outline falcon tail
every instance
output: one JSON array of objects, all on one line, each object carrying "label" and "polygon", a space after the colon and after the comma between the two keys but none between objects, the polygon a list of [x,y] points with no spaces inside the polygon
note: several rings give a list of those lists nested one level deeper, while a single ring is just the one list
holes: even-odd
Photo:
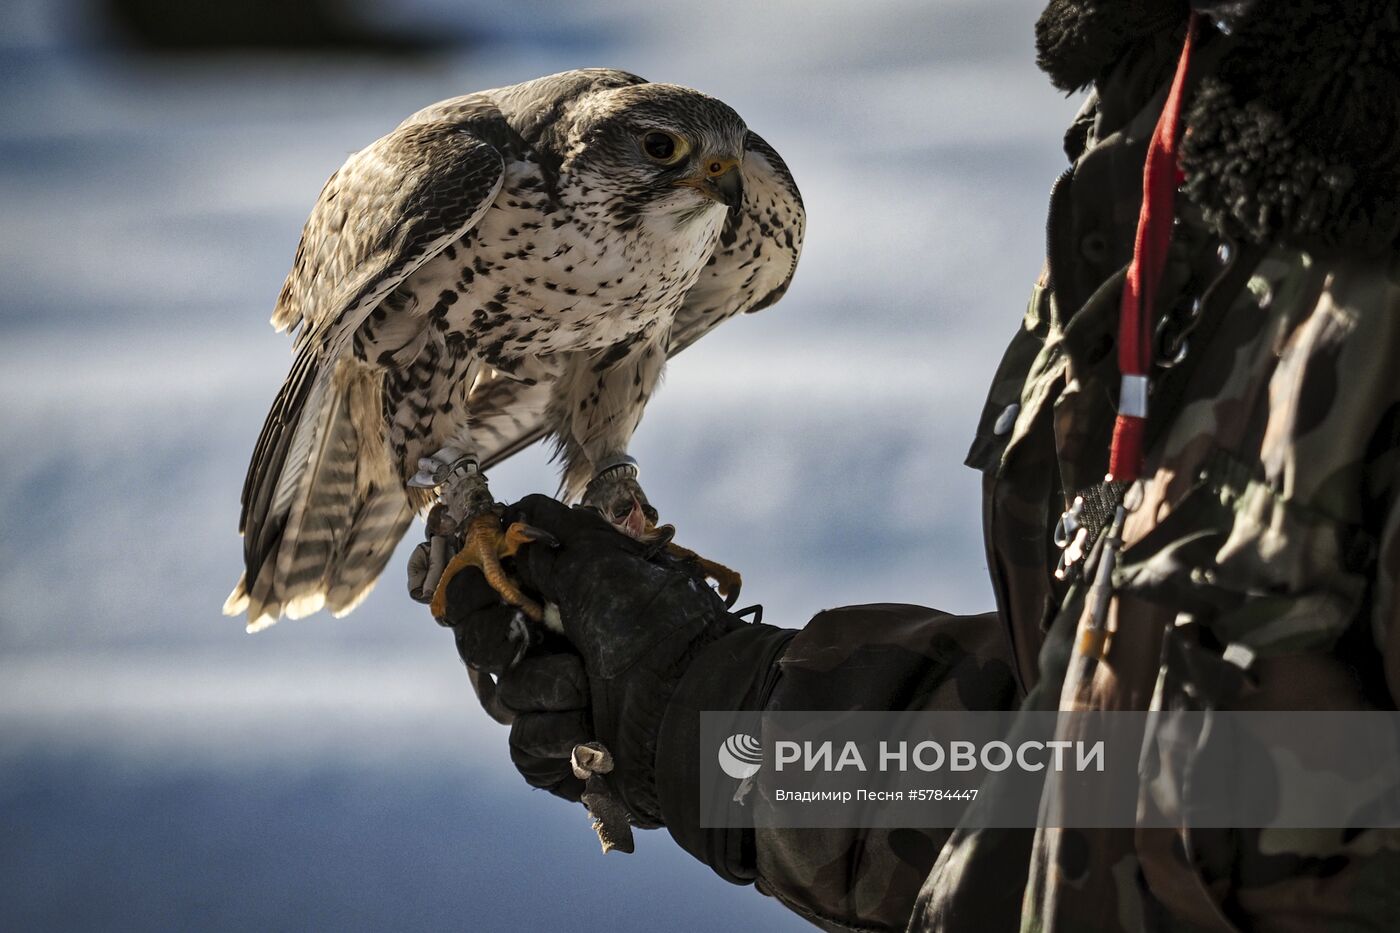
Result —
[{"label": "falcon tail", "polygon": [[336,617],[348,613],[367,596],[412,519],[413,509],[389,462],[383,435],[381,373],[349,359],[340,362],[328,373],[309,350],[302,349],[267,418],[252,459],[243,492],[244,573],[223,607],[226,615],[248,614],[247,631],[255,632],[276,622],[283,615],[297,619],[327,607]]}]

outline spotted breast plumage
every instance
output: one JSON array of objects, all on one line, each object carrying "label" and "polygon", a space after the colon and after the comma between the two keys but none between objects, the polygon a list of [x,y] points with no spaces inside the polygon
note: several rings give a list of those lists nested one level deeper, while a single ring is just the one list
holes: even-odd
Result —
[{"label": "spotted breast plumage", "polygon": [[350,157],[326,184],[309,219],[271,322],[295,333],[295,360],[255,447],[243,493],[244,574],[224,607],[229,614],[247,613],[249,630],[325,608],[344,615],[366,596],[414,516],[433,500],[434,468],[466,460],[484,469],[548,435],[559,448],[564,496],[587,501],[635,532],[638,512],[655,517],[627,465],[626,449],[667,360],[727,318],[771,305],[787,289],[801,249],[805,217],[800,195],[782,159],[727,106],[699,92],[606,69],[589,68],[447,100],[416,113],[389,134]]}]

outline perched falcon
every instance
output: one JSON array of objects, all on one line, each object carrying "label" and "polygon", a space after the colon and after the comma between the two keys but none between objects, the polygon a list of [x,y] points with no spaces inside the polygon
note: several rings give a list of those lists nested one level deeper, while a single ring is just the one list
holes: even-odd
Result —
[{"label": "perched falcon", "polygon": [[806,220],[799,192],[783,160],[726,105],[697,91],[606,69],[587,68],[443,101],[414,114],[392,132],[352,156],[329,178],[307,223],[271,321],[278,330],[295,330],[295,360],[254,449],[242,497],[245,572],[224,607],[227,614],[247,613],[249,631],[325,608],[346,614],[367,595],[417,510],[425,509],[452,466],[484,469],[548,435],[558,445],[564,496],[594,505],[635,534],[643,514],[655,520],[625,452],[666,361],[731,315],[763,309],[785,293],[799,255]]}]

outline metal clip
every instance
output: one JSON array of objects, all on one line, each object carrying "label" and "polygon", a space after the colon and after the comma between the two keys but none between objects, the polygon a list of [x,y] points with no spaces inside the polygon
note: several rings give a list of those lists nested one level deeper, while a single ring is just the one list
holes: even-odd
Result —
[{"label": "metal clip", "polygon": [[1079,527],[1074,533],[1067,546],[1062,551],[1055,572],[1056,579],[1064,581],[1085,556],[1089,529],[1085,527]]},{"label": "metal clip", "polygon": [[1071,505],[1060,517],[1054,530],[1052,538],[1054,545],[1062,551],[1053,575],[1059,580],[1066,580],[1074,567],[1084,556],[1089,530],[1081,524],[1080,518],[1085,504],[1082,496],[1076,496]]},{"label": "metal clip", "polygon": [[1081,527],[1080,519],[1084,505],[1084,500],[1082,496],[1076,496],[1069,509],[1062,513],[1056,525],[1053,535],[1053,540],[1056,547],[1063,550],[1069,545],[1076,533]]},{"label": "metal clip", "polygon": [[1165,317],[1160,320],[1156,329],[1156,349],[1154,355],[1154,364],[1160,369],[1169,369],[1179,364],[1186,358],[1189,348],[1188,329],[1178,329],[1171,318]]}]

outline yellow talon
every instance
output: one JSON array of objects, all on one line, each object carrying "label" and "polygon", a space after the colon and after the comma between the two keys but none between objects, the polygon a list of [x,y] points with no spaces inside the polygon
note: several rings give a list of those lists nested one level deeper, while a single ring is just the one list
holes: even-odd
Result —
[{"label": "yellow talon", "polygon": [[543,609],[540,604],[523,593],[504,571],[500,560],[514,556],[524,544],[549,538],[548,534],[521,522],[515,522],[502,532],[499,519],[492,513],[486,512],[470,519],[462,548],[445,567],[433,596],[431,610],[435,618],[443,621],[446,611],[447,587],[453,577],[467,567],[477,567],[506,604],[518,607],[531,621],[543,621]]},{"label": "yellow talon", "polygon": [[737,598],[742,582],[741,575],[728,567],[703,557],[691,550],[671,541],[666,547],[667,552],[675,557],[695,562],[706,577],[715,581],[719,593],[728,603]]}]

